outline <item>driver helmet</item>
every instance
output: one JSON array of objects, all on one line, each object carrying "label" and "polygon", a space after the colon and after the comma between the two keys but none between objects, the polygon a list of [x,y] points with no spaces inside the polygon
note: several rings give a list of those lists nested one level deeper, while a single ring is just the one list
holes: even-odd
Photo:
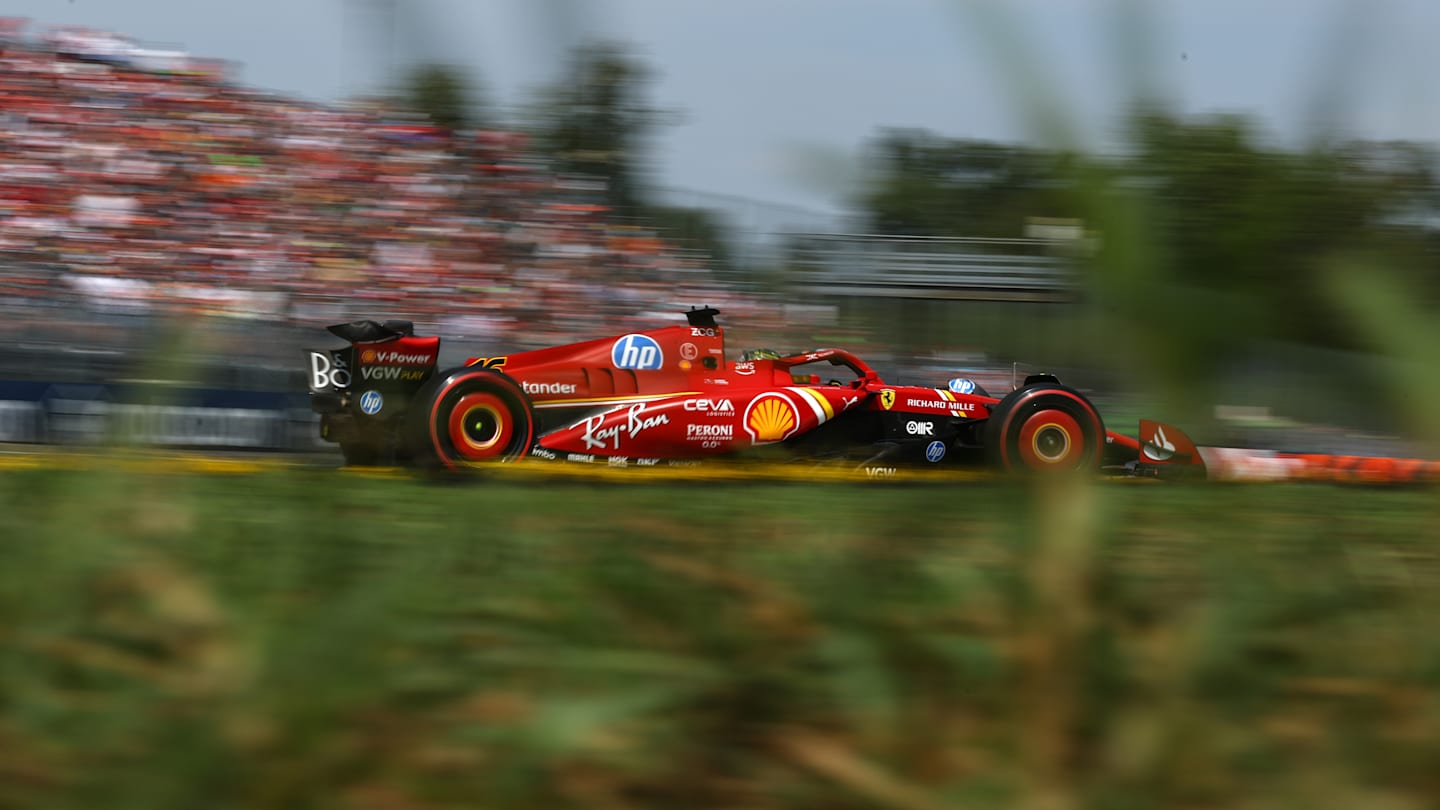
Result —
[{"label": "driver helmet", "polygon": [[779,352],[768,348],[759,348],[743,352],[740,357],[740,362],[746,362],[758,360],[772,360],[779,359],[783,356]]}]

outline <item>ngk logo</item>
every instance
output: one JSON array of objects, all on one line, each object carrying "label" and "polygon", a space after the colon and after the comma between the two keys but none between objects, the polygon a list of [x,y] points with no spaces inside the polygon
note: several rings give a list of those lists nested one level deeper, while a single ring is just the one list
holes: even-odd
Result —
[{"label": "ngk logo", "polygon": [[361,354],[360,359],[362,364],[393,365],[427,365],[434,362],[434,356],[429,353],[412,353],[392,350],[388,351],[379,351],[372,349],[366,349]]}]

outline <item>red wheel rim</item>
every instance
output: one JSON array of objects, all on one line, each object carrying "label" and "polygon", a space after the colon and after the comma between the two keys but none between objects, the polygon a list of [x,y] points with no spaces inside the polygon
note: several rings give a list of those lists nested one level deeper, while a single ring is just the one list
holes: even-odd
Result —
[{"label": "red wheel rim", "polygon": [[1053,409],[1037,411],[1025,420],[1019,432],[1018,441],[1020,455],[1027,467],[1042,469],[1072,467],[1085,455],[1084,434],[1078,422],[1066,412]]},{"label": "red wheel rim", "polygon": [[515,424],[510,417],[509,407],[503,399],[490,393],[478,392],[463,396],[455,404],[448,417],[448,433],[456,453],[461,458],[473,460],[489,459],[504,455],[511,442]]}]

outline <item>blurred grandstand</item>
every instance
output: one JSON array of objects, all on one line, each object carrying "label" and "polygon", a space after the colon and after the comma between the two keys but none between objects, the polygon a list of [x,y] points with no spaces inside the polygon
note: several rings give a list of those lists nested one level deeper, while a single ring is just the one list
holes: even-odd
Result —
[{"label": "blurred grandstand", "polygon": [[675,311],[681,302],[713,303],[751,325],[775,314],[756,296],[737,293],[710,274],[704,257],[679,249],[649,229],[617,222],[599,201],[596,180],[555,173],[528,149],[524,134],[502,131],[448,132],[375,101],[332,107],[268,93],[237,83],[224,63],[136,45],[114,33],[70,28],[29,31],[22,21],[7,20],[0,63],[0,293],[10,352],[2,362],[5,376],[67,373],[112,380],[159,315],[207,319],[208,351],[252,364],[293,364],[294,332],[364,315],[414,318],[420,329],[493,352],[624,330],[636,318]]},{"label": "blurred grandstand", "polygon": [[[998,249],[942,239],[927,245],[816,235],[792,238],[790,291],[804,299],[787,303],[762,291],[785,287],[762,271],[785,262],[776,230],[816,225],[794,211],[750,210],[739,241],[743,275],[717,273],[704,255],[680,248],[649,227],[621,220],[603,204],[603,180],[554,172],[517,131],[447,131],[375,99],[331,107],[245,87],[222,61],[194,58],[177,49],[140,46],[112,32],[64,27],[30,31],[23,21],[7,20],[0,66],[0,310],[12,349],[0,362],[3,377],[114,381],[131,377],[157,322],[204,318],[203,345],[193,346],[213,385],[284,390],[298,348],[320,325],[374,315],[414,319],[418,329],[443,336],[453,354],[502,352],[652,324],[693,302],[719,306],[738,339],[799,348],[824,337],[874,342],[861,328],[835,333],[836,311],[854,296],[948,297],[983,264],[1047,299],[1069,284],[1054,257],[1033,255],[1045,240],[1014,240]],[[896,262],[928,277],[906,287]],[[895,280],[881,289],[863,282],[879,275]]]}]

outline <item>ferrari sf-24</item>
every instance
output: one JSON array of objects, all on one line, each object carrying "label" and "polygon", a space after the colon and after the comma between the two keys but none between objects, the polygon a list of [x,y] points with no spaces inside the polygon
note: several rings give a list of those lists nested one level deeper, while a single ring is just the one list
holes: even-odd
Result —
[{"label": "ferrari sf-24", "polygon": [[857,355],[833,347],[789,355],[758,349],[729,360],[716,308],[688,310],[685,324],[491,357],[471,357],[458,367],[438,368],[440,338],[415,335],[412,322],[362,320],[328,327],[346,346],[308,352],[311,408],[320,414],[320,436],[338,445],[348,464],[404,464],[452,469],[525,458],[618,466],[690,465],[723,458],[778,457],[851,465],[879,478],[901,466],[979,465],[1013,473],[1092,469],[1122,475],[1151,475],[1166,467],[1203,471],[1203,461],[1193,442],[1174,426],[1142,419],[1139,439],[1107,430],[1098,410],[1085,395],[1048,374],[1030,375],[1013,390],[997,398],[968,378],[955,378],[935,387],[889,384]]}]

